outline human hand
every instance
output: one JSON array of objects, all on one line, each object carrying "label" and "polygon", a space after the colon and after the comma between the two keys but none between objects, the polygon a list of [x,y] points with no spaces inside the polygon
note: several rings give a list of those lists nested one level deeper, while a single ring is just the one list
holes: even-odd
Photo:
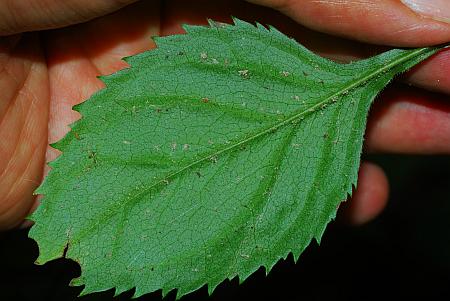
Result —
[{"label": "human hand", "polygon": [[[0,104],[0,159],[0,196],[0,230],[18,226],[37,203],[32,193],[39,184],[44,172],[45,161],[51,161],[59,154],[47,144],[60,140],[69,129],[68,125],[81,117],[70,108],[87,99],[93,93],[102,88],[104,84],[95,76],[114,72],[127,66],[120,58],[154,48],[149,36],[181,33],[180,23],[206,23],[206,17],[228,22],[231,16],[272,24],[322,55],[343,61],[365,57],[378,51],[382,48],[361,43],[364,42],[394,46],[422,46],[450,42],[450,24],[418,15],[398,1],[388,0],[373,2],[363,1],[323,1],[251,0],[256,3],[273,7],[290,16],[292,21],[273,10],[254,6],[241,1],[219,1],[197,0],[188,2],[180,0],[139,2],[108,16],[84,22],[122,7],[127,1],[93,1],[76,0],[54,3],[46,1],[47,7],[38,8],[39,1],[20,1],[0,3],[0,33],[4,35],[23,31],[45,29],[83,23],[65,28],[21,34],[0,38],[0,90],[4,94]],[[450,94],[450,51],[443,51],[409,73],[405,80],[421,88],[392,87],[377,101],[371,113],[365,147],[368,152],[392,152],[433,154],[450,152],[450,104],[441,101],[449,96],[427,92],[426,89]],[[377,215],[385,205],[388,189],[386,177],[380,168],[370,163],[362,163],[358,187],[351,202],[345,209],[347,218],[354,223],[363,223]],[[1,8],[4,3],[13,3],[17,11],[10,11]],[[307,29],[297,23],[329,34],[325,34]],[[441,0],[441,12],[445,12],[445,0]],[[450,20],[449,14],[438,19]],[[342,36],[355,41],[335,37]]]}]

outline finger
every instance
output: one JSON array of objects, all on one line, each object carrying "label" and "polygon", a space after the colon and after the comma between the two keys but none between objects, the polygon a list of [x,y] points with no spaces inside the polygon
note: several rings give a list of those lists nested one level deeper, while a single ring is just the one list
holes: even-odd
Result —
[{"label": "finger", "polygon": [[445,49],[419,65],[409,72],[405,78],[405,80],[419,87],[438,92],[442,92],[450,95],[450,49]]},{"label": "finger", "polygon": [[49,99],[47,69],[45,65],[45,61],[37,35],[33,34],[28,34],[21,37],[10,37],[0,39],[0,92],[1,96],[0,107],[0,231],[14,227],[24,219],[33,204],[35,197],[33,193],[41,180],[45,156]]},{"label": "finger", "polygon": [[387,0],[372,1],[362,0],[352,0],[332,1],[310,0],[297,1],[287,0],[248,0],[254,3],[268,6],[277,9],[291,17],[301,24],[318,31],[371,43],[395,46],[424,46],[445,43],[450,41],[450,7],[447,0],[405,0],[401,1]]},{"label": "finger", "polygon": [[367,138],[365,146],[368,151],[377,152],[412,153],[417,154],[450,154],[450,97],[442,94],[435,94],[410,87],[400,86],[389,88],[376,102],[371,111],[366,136]]},{"label": "finger", "polygon": [[338,218],[355,225],[360,225],[369,222],[378,216],[386,206],[389,193],[389,186],[388,181],[384,172],[380,167],[372,163],[365,162],[361,166],[359,173],[358,184],[351,198],[341,206],[341,210]]},{"label": "finger", "polygon": [[0,2],[0,35],[8,35],[21,32],[61,27],[87,21],[114,11],[137,0],[68,0],[64,1],[52,0],[47,1],[33,0],[6,0]]}]

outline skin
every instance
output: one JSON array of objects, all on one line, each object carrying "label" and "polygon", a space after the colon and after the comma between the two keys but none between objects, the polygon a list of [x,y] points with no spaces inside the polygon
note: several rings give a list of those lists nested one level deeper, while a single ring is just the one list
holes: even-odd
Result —
[{"label": "skin", "polygon": [[[0,231],[20,226],[28,214],[38,205],[39,198],[32,194],[48,170],[45,163],[57,157],[59,153],[47,145],[62,138],[69,129],[68,125],[81,117],[70,108],[87,99],[104,84],[95,77],[101,74],[109,74],[128,66],[120,58],[154,48],[149,36],[181,33],[180,23],[205,24],[205,17],[229,22],[230,15],[273,25],[320,54],[343,62],[372,55],[391,46],[423,46],[450,42],[450,24],[419,16],[395,0],[368,1],[364,0],[338,1],[251,0],[254,4],[233,0],[166,1],[162,4],[158,1],[137,2],[121,0],[73,0],[67,1],[45,0],[0,0],[0,89],[2,96],[0,103],[0,206]],[[393,85],[377,100],[371,112],[365,143],[365,152],[384,152],[430,154],[450,154],[450,76],[450,50],[444,50],[404,76],[403,80],[416,87]],[[343,217],[355,224],[362,224],[374,218],[385,206],[388,194],[388,182],[383,171],[373,163],[363,163],[357,188],[350,202],[345,203]]]}]

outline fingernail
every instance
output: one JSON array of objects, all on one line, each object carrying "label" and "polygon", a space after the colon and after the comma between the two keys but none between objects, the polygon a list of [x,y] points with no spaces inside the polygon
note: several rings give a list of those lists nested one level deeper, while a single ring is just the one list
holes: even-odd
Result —
[{"label": "fingernail", "polygon": [[418,14],[425,17],[431,18],[435,20],[443,22],[450,23],[450,0],[401,0],[402,3]]}]

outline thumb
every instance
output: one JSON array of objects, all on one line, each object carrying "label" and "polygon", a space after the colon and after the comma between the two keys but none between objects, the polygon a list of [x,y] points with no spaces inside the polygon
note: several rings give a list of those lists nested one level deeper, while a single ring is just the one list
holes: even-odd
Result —
[{"label": "thumb", "polygon": [[360,0],[343,0],[335,1],[305,0],[301,1],[291,0],[247,0],[251,2],[267,6],[277,9],[289,16],[298,22],[312,29],[365,42],[387,45],[416,47],[440,44],[450,41],[450,2],[446,0],[380,0],[376,1]]},{"label": "thumb", "polygon": [[66,1],[52,0],[45,1],[37,0],[5,0],[0,2],[0,36],[9,35],[21,32],[55,28],[66,26],[86,21],[112,12],[126,5],[136,1],[137,0],[64,0]]}]

